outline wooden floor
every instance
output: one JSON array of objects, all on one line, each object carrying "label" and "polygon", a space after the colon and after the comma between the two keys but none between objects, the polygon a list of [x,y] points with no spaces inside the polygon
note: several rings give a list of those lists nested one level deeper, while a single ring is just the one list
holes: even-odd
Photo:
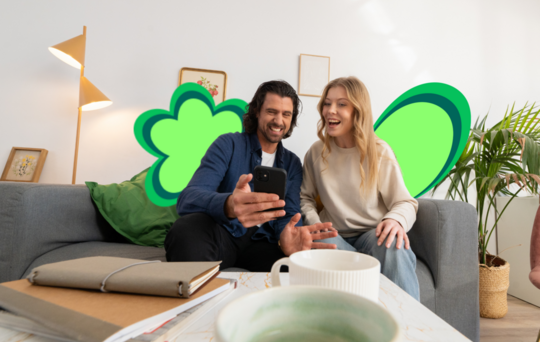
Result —
[{"label": "wooden floor", "polygon": [[523,301],[512,296],[508,296],[508,313],[503,319],[492,319],[480,318],[480,342],[536,342],[540,328],[540,308]]}]

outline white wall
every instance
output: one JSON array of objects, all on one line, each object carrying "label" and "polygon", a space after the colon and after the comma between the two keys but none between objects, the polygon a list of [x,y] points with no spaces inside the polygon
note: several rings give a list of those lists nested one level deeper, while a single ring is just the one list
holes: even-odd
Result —
[{"label": "white wall", "polygon": [[[509,262],[511,270],[510,275],[510,285],[507,293],[513,296],[540,307],[540,290],[533,285],[529,279],[529,274],[531,270],[530,252],[531,240],[531,231],[539,205],[539,198],[536,196],[527,196],[529,197],[516,198],[509,204],[504,214],[500,219],[498,227],[499,241],[498,241],[500,257]],[[501,211],[508,202],[509,197],[497,197],[497,208]]]},{"label": "white wall", "polygon": [[[502,117],[508,103],[540,100],[540,69],[538,65],[540,33],[540,1],[466,0],[438,1],[425,0],[391,1],[316,0],[236,1],[183,1],[103,0],[83,1],[61,0],[2,1],[0,8],[0,172],[13,146],[47,148],[49,152],[40,183],[71,183],[77,114],[79,72],[53,56],[46,48],[80,34],[84,25],[88,26],[85,75],[115,103],[99,111],[83,113],[77,184],[89,180],[106,183],[123,181],[152,164],[154,159],[138,145],[133,134],[133,124],[140,113],[152,108],[168,108],[170,97],[176,86],[180,67],[190,67],[223,70],[228,74],[228,98],[236,97],[249,101],[260,82],[282,78],[297,87],[299,53],[331,56],[331,78],[356,74],[370,89],[375,116],[379,115],[396,97],[413,86],[430,81],[444,82],[459,88],[469,100],[474,118],[492,109],[491,123]],[[316,138],[317,98],[303,97],[304,111],[299,120],[299,127],[284,145],[302,157]]]}]

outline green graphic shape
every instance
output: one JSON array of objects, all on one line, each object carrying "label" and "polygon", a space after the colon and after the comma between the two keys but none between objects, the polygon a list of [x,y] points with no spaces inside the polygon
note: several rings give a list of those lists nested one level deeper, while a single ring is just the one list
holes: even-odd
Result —
[{"label": "green graphic shape", "polygon": [[161,109],[153,109],[145,112],[138,117],[134,126],[135,137],[141,146],[148,152],[158,158],[149,170],[145,182],[146,192],[151,201],[158,206],[170,206],[175,204],[180,193],[187,185],[200,164],[202,158],[211,144],[222,134],[234,132],[243,132],[242,119],[247,103],[239,99],[229,99],[216,106],[210,93],[203,87],[195,83],[185,83],[178,87],[171,98],[169,111]]},{"label": "green graphic shape", "polygon": [[426,83],[410,89],[399,97],[387,108],[374,125],[375,133],[390,145],[395,154],[401,169],[405,183],[411,195],[416,198],[424,194],[436,185],[454,166],[466,145],[471,125],[470,107],[464,95],[455,88],[449,85],[441,83]]}]

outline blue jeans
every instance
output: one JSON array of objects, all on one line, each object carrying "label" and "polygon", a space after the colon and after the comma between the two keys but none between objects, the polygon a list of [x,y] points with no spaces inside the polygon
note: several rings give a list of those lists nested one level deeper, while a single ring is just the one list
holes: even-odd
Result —
[{"label": "blue jeans", "polygon": [[363,253],[375,257],[381,264],[381,273],[384,275],[414,298],[419,301],[419,283],[415,272],[416,266],[416,257],[411,249],[405,249],[404,242],[400,249],[396,249],[396,240],[395,238],[390,248],[386,248],[385,244],[377,245],[378,238],[375,234],[377,230],[373,229],[358,236],[348,238],[344,238],[338,235],[337,237],[316,241],[320,242],[336,244],[338,249]]}]

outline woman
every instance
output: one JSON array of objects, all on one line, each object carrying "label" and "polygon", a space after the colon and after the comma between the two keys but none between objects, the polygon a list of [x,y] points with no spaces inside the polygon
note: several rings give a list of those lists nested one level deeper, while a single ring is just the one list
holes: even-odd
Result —
[{"label": "woman", "polygon": [[[381,272],[413,297],[419,299],[418,280],[415,273],[416,258],[410,247],[407,232],[415,222],[418,203],[409,193],[404,183],[399,166],[390,146],[375,135],[369,94],[363,83],[355,77],[333,79],[325,88],[318,106],[320,117],[318,125],[318,136],[320,140],[313,144],[305,156],[301,194],[301,209],[307,226],[320,222],[330,222],[339,232],[339,237],[323,240],[323,242],[336,244],[338,249],[360,252],[371,255],[381,262]],[[324,208],[320,213],[317,212],[316,197],[319,196]]]}]

